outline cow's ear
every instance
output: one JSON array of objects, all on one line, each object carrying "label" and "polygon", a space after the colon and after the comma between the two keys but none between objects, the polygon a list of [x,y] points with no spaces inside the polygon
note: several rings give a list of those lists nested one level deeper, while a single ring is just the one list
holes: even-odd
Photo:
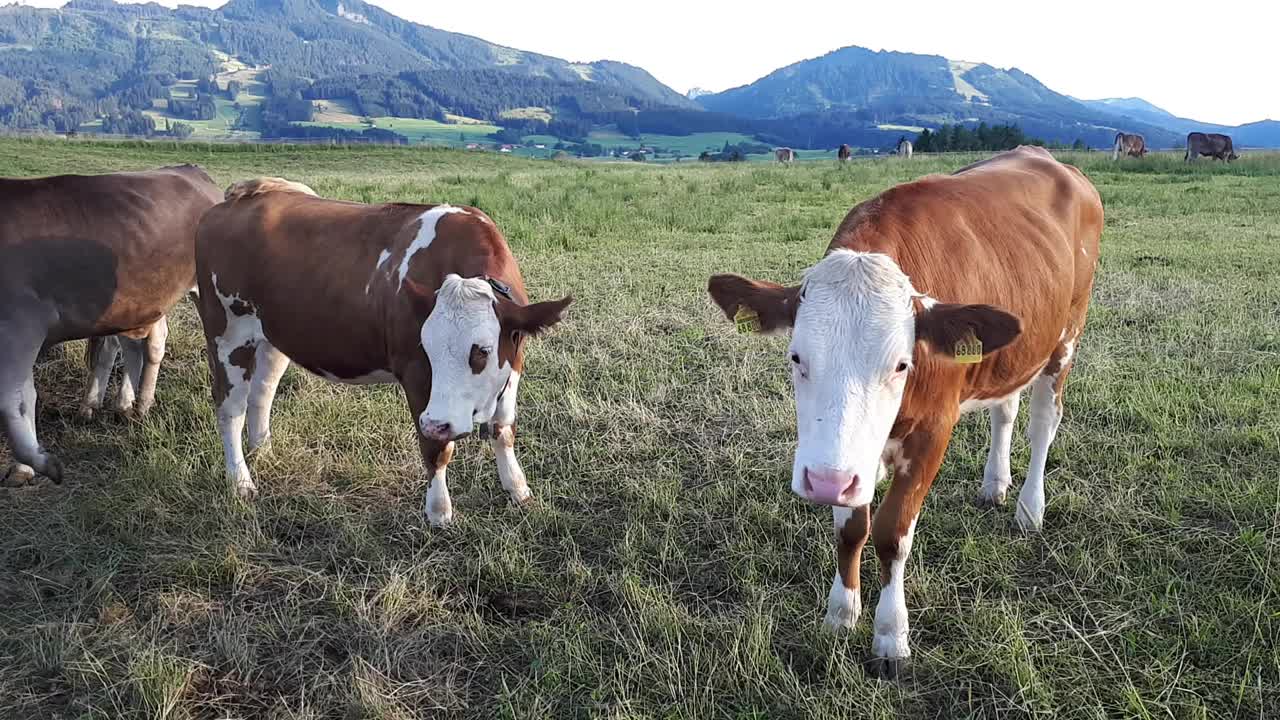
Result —
[{"label": "cow's ear", "polygon": [[729,319],[735,322],[744,332],[750,330],[762,333],[776,333],[793,328],[801,295],[801,286],[786,287],[772,282],[754,280],[731,274],[722,274],[711,277],[708,284],[708,291],[714,301]]},{"label": "cow's ear", "polygon": [[564,311],[573,301],[573,297],[565,297],[558,300],[540,302],[527,305],[522,305],[500,298],[494,306],[504,335],[510,334],[514,337],[519,335],[536,336],[556,325],[563,319]]},{"label": "cow's ear", "polygon": [[964,360],[974,355],[984,356],[1011,344],[1021,333],[1021,324],[1018,318],[998,308],[983,304],[956,304],[937,303],[920,309],[916,315],[916,339],[925,343],[931,351],[937,355]]},{"label": "cow's ear", "polygon": [[435,300],[435,293],[423,285],[407,277],[403,280],[403,286],[407,293],[416,316],[425,318],[429,316],[434,306]]}]

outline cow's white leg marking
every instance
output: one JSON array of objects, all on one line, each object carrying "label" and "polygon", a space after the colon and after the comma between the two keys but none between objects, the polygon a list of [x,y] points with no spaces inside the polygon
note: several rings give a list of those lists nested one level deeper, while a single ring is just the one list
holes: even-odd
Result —
[{"label": "cow's white leg marking", "polygon": [[529,500],[531,495],[524,472],[515,455],[513,426],[516,418],[516,404],[520,373],[512,369],[509,380],[492,420],[494,432],[492,442],[501,485],[509,494],[514,503],[523,504]]},{"label": "cow's white leg marking", "polygon": [[102,407],[116,359],[120,350],[118,337],[113,336],[89,339],[90,347],[89,361],[91,365],[88,386],[79,411],[81,417],[88,419],[92,417],[94,413]]},{"label": "cow's white leg marking", "polygon": [[270,450],[270,416],[274,399],[281,379],[289,364],[289,360],[285,355],[264,339],[257,344],[255,359],[255,368],[249,391],[247,412],[248,432],[248,446],[250,452]]},{"label": "cow's white leg marking", "polygon": [[37,395],[31,370],[28,365],[26,377],[21,379],[17,386],[4,392],[0,399],[0,413],[9,441],[11,450],[16,462],[9,472],[8,484],[26,484],[32,480],[36,472],[43,474],[56,482],[60,482],[63,475],[62,463],[52,454],[47,452],[40,446],[36,431],[35,418]]},{"label": "cow's white leg marking", "polygon": [[1057,401],[1055,390],[1056,376],[1041,375],[1033,383],[1028,433],[1031,449],[1027,478],[1019,494],[1015,514],[1015,519],[1020,528],[1026,531],[1037,531],[1042,528],[1045,504],[1044,477],[1049,448],[1054,439],[1062,417],[1062,411]]},{"label": "cow's white leg marking", "polygon": [[438,454],[434,472],[424,499],[424,510],[431,525],[438,528],[447,527],[453,520],[453,512],[451,499],[447,484],[447,467],[453,455],[455,447],[454,442],[449,442]]},{"label": "cow's white leg marking", "polygon": [[[264,340],[261,323],[251,306],[235,297],[223,295],[217,288],[217,276],[212,277],[215,292],[224,309],[226,324],[223,334],[215,339],[217,358],[226,377],[227,393],[217,410],[218,424],[223,443],[227,478],[239,496],[246,498],[252,497],[257,491],[245,460],[242,441],[250,386],[253,373],[249,371],[257,357],[256,345]],[[237,353],[238,365],[231,357]]]},{"label": "cow's white leg marking", "polygon": [[872,649],[875,656],[883,658],[905,658],[910,657],[908,613],[905,600],[905,564],[910,555],[916,523],[914,518],[906,533],[899,541],[895,559],[890,562],[889,582],[881,587],[874,620],[874,632]]},{"label": "cow's white leg marking", "polygon": [[165,354],[168,334],[167,318],[162,316],[152,327],[148,337],[139,344],[139,348],[144,354],[144,361],[142,368],[141,381],[134,411],[138,417],[143,417],[148,413],[154,403],[159,370]]},{"label": "cow's white leg marking", "polygon": [[992,404],[989,409],[990,413],[991,443],[984,473],[983,485],[979,498],[979,504],[1001,505],[1005,502],[1012,477],[1010,464],[1011,446],[1014,425],[1019,409],[1021,392],[1019,391],[1000,402]]},{"label": "cow's white leg marking", "polygon": [[[827,611],[824,621],[825,625],[833,630],[841,630],[854,628],[860,616],[862,605],[859,590],[851,590],[845,586],[838,566],[829,593]],[[841,530],[852,516],[855,509],[841,506],[832,506],[834,528],[838,541]],[[857,572],[859,568],[855,567],[852,572]]]}]

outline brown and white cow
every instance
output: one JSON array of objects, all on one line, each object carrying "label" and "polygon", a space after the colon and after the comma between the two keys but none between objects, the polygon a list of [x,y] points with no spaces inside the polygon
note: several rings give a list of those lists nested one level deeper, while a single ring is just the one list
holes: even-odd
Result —
[{"label": "brown and white cow", "polygon": [[847,144],[841,144],[838,149],[837,153],[839,162],[843,163],[848,161],[852,155],[851,147]]},{"label": "brown and white cow", "polygon": [[[1010,440],[1022,390],[1031,388],[1030,461],[1014,517],[1025,531],[1043,527],[1045,460],[1062,416],[1063,389],[1085,324],[1104,216],[1098,193],[1084,175],[1039,148],[1021,147],[945,176],[930,176],[891,189],[855,207],[839,227],[824,258],[806,272],[802,283],[788,287],[733,275],[712,276],[708,291],[725,314],[767,332],[792,331],[789,351],[799,435],[790,488],[802,498],[833,507],[838,550],[837,572],[829,596],[826,623],[833,628],[853,628],[861,610],[859,571],[862,546],[872,537],[880,562],[881,591],[874,619],[874,670],[891,676],[910,653],[903,575],[921,506],[942,462],[953,429],[961,413],[990,409],[992,441],[979,500],[984,504],[1002,504],[1011,483]],[[894,469],[892,483],[873,518],[869,507],[883,462]]]},{"label": "brown and white cow", "polygon": [[514,451],[517,390],[523,369],[525,339],[558,323],[571,298],[528,305],[520,270],[501,232],[487,215],[473,207],[399,204],[370,205],[319,198],[306,186],[270,177],[236,184],[227,191],[227,201],[210,210],[200,225],[197,242],[199,302],[212,374],[212,389],[229,481],[242,497],[257,492],[243,453],[242,436],[247,417],[249,451],[265,447],[270,439],[270,413],[277,386],[290,360],[327,380],[351,384],[399,383],[405,393],[424,463],[431,478],[424,509],[431,523],[443,527],[454,517],[445,474],[457,440],[469,434],[477,421],[492,431],[500,481],[515,502],[524,503],[531,495]]},{"label": "brown and white cow", "polygon": [[1145,142],[1145,138],[1139,134],[1130,134],[1122,132],[1117,132],[1115,139],[1113,153],[1113,160],[1117,160],[1123,156],[1135,157],[1142,158],[1147,152],[1147,148]]},{"label": "brown and white cow", "polygon": [[899,140],[895,148],[894,153],[909,160],[913,155],[913,142],[904,138]]},{"label": "brown and white cow", "polygon": [[795,161],[796,157],[795,151],[793,149],[786,147],[775,148],[775,157],[778,163],[790,164]]},{"label": "brown and white cow", "polygon": [[1190,132],[1187,137],[1186,152],[1183,159],[1189,162],[1197,159],[1201,156],[1208,156],[1228,162],[1239,158],[1234,151],[1232,138],[1224,134],[1212,133]]},{"label": "brown and white cow", "polygon": [[63,473],[62,463],[38,443],[35,422],[36,393],[32,369],[40,350],[68,340],[111,335],[145,336],[194,283],[194,231],[202,213],[221,199],[221,193],[206,173],[193,165],[149,171],[90,176],[69,175],[30,179],[0,179],[0,411],[17,464],[9,470],[7,483],[28,483],[37,472],[59,482]]}]

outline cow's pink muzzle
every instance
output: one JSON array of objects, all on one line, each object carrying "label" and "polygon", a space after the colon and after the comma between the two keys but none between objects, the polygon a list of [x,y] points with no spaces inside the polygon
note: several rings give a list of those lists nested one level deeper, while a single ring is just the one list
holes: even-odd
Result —
[{"label": "cow's pink muzzle", "polygon": [[819,468],[804,468],[803,494],[806,499],[819,504],[845,506],[851,506],[857,487],[858,479],[857,475],[832,468],[823,467]]}]

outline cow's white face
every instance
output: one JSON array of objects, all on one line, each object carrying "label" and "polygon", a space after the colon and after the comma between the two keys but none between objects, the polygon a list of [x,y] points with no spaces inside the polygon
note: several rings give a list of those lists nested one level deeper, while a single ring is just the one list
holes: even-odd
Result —
[{"label": "cow's white face", "polygon": [[795,392],[799,444],[793,466],[792,491],[816,503],[855,507],[870,503],[883,450],[901,407],[914,355],[920,351],[946,364],[958,349],[971,347],[970,338],[979,342],[983,353],[996,351],[1013,341],[1020,333],[1019,319],[991,305],[940,304],[918,293],[897,264],[888,255],[835,249],[806,273],[803,286],[788,287],[733,275],[712,276],[707,290],[728,317],[764,333],[793,329],[788,353]]},{"label": "cow's white face", "polygon": [[499,358],[501,324],[496,311],[496,299],[489,283],[481,278],[464,278],[450,273],[437,293],[434,307],[421,327],[421,343],[431,365],[431,386],[428,404],[418,420],[420,431],[427,437],[446,440],[471,432],[474,423],[488,421],[494,414],[500,393],[507,384],[512,368],[510,364],[501,364]]},{"label": "cow's white face", "polygon": [[793,467],[792,490],[802,497],[821,504],[859,506],[871,501],[884,447],[901,405],[915,341],[914,291],[909,280],[886,255],[835,251],[806,273],[788,353],[794,387],[798,430],[798,445]]}]

